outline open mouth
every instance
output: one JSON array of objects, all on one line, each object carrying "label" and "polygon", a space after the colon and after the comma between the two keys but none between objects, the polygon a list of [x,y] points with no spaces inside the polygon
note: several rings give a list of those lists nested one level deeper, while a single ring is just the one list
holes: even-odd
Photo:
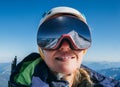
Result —
[{"label": "open mouth", "polygon": [[69,57],[56,57],[55,59],[59,61],[66,62],[64,61],[68,61],[75,58],[73,55],[73,57],[67,56]]}]

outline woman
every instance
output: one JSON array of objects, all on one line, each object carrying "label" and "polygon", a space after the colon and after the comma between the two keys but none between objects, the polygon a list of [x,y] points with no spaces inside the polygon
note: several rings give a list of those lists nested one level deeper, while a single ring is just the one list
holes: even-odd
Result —
[{"label": "woman", "polygon": [[40,56],[37,54],[32,54],[27,57],[21,62],[19,63],[13,72],[10,79],[10,87],[61,87],[120,87],[120,83],[119,82],[112,79],[107,78],[84,66],[81,66],[83,56],[84,56],[87,50],[90,46],[92,41],[91,40],[91,35],[90,30],[85,18],[84,18],[80,12],[72,8],[68,7],[56,7],[47,12],[41,20],[38,31],[37,36],[37,42],[39,50]]},{"label": "woman", "polygon": [[[83,57],[86,52],[87,48],[90,46],[91,42],[90,31],[85,19],[77,10],[71,8],[65,7],[58,7],[53,9],[46,14],[44,19],[42,19],[41,24],[38,31],[38,43],[41,56],[43,53],[44,57],[43,58],[45,62],[49,68],[52,73],[60,79],[67,81],[68,81],[69,85],[69,87],[76,87],[85,83],[87,87],[91,87],[92,86],[92,82],[88,74],[85,70],[80,68],[80,67],[82,60]],[[43,46],[45,43],[42,45],[41,43],[42,39],[45,40],[47,38],[45,37],[45,38],[42,36],[43,32],[45,36],[46,35],[48,40],[50,37],[51,41],[54,37],[55,38],[54,42],[53,46],[49,47],[47,47]],[[57,39],[61,39],[60,40],[56,40],[56,38],[57,36]],[[89,34],[87,35],[83,34],[85,33]],[[75,41],[78,39],[80,41]],[[52,25],[52,29],[50,28]],[[42,27],[45,26],[45,28]],[[52,34],[49,33],[53,32],[52,33]],[[50,42],[51,45],[52,42]],[[46,44],[50,45],[49,44],[49,43]],[[78,43],[78,48],[77,46]],[[40,43],[39,41],[40,39]],[[55,43],[55,39],[56,41]]]}]

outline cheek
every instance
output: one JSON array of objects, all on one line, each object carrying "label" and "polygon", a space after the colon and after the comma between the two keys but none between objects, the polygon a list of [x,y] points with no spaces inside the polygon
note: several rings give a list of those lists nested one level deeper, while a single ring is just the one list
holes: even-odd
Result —
[{"label": "cheek", "polygon": [[49,61],[52,57],[52,54],[49,52],[44,51],[44,58],[45,62]]},{"label": "cheek", "polygon": [[44,51],[43,50],[45,59],[48,59],[53,57],[54,53],[55,52],[48,51]]},{"label": "cheek", "polygon": [[52,56],[54,56],[54,52],[48,51],[44,51],[44,60],[48,66],[52,66],[53,64],[54,57]]},{"label": "cheek", "polygon": [[77,64],[79,68],[81,64],[82,63],[83,57],[84,54],[82,53],[78,53]]}]

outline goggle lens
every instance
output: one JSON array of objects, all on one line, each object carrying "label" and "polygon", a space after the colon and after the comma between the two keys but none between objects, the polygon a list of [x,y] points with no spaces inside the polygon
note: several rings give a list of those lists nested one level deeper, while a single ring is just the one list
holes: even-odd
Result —
[{"label": "goggle lens", "polygon": [[70,36],[72,39],[74,43],[77,47],[77,49],[85,49],[89,47],[91,43],[91,35],[88,25],[82,21],[77,18],[69,16],[61,16],[53,18],[52,18],[46,21],[42,24],[41,25],[39,28],[37,35],[37,42],[38,46],[44,49],[54,49],[54,45],[55,47],[56,45],[59,40],[61,36],[62,35],[66,34],[70,35]]}]

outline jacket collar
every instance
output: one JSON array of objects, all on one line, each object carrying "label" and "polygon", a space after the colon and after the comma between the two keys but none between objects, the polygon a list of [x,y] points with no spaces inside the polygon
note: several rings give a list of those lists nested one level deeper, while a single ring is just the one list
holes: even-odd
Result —
[{"label": "jacket collar", "polygon": [[42,85],[44,85],[42,84],[47,85],[44,87],[47,87],[48,84],[50,87],[68,87],[69,86],[68,82],[63,80],[59,80],[52,74],[47,66],[44,61],[41,61],[35,68],[35,70],[33,76],[32,82],[34,82],[36,80],[38,81],[36,82]]}]

